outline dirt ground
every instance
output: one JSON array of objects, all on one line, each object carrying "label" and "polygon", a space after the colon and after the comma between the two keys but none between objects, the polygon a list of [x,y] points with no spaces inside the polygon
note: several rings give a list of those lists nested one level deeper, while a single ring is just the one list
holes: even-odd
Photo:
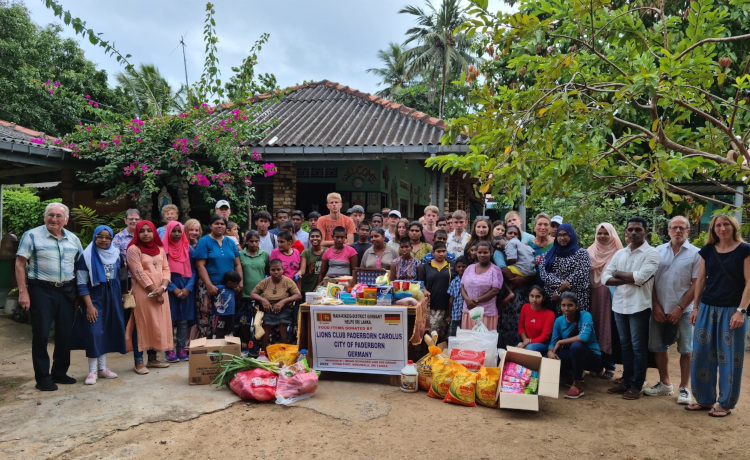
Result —
[{"label": "dirt ground", "polygon": [[[539,413],[455,406],[426,396],[424,392],[408,394],[388,385],[386,379],[360,375],[329,373],[322,378],[317,394],[293,407],[228,400],[225,408],[204,410],[194,416],[155,416],[144,413],[144,420],[105,428],[93,422],[90,430],[72,438],[64,433],[65,416],[59,421],[60,445],[44,450],[53,454],[42,454],[34,440],[35,432],[19,437],[0,427],[0,455],[14,453],[13,457],[83,459],[106,458],[238,458],[250,456],[261,459],[297,456],[304,458],[402,458],[422,456],[441,458],[509,458],[527,459],[551,458],[666,459],[746,458],[748,444],[744,434],[750,422],[750,396],[744,395],[730,417],[714,420],[704,412],[690,413],[675,403],[676,397],[643,397],[636,402],[605,394],[610,382],[587,375],[585,386],[586,396],[576,401],[561,398],[567,388],[561,385],[560,399],[541,398]],[[53,400],[47,394],[40,396],[33,388],[33,373],[26,357],[30,346],[27,328],[20,326],[0,328],[7,336],[0,339],[0,420],[6,419],[5,414],[23,409],[33,419],[45,416]],[[166,404],[177,392],[200,391],[221,393],[231,391],[187,386],[187,379],[164,372],[154,395],[135,390],[131,398],[150,398],[141,410],[152,411]],[[117,360],[114,368],[125,382],[139,378],[132,373],[130,355]],[[92,388],[76,385],[51,393],[59,399],[64,391],[74,396]],[[672,379],[678,379],[677,354],[670,354]],[[649,369],[647,379],[656,383],[657,371]],[[742,387],[749,388],[750,380],[745,370]],[[99,382],[95,391],[102,391],[109,382]],[[73,375],[82,379],[81,372],[77,366]],[[74,353],[74,363],[84,359]],[[6,341],[9,329],[14,337]]]}]

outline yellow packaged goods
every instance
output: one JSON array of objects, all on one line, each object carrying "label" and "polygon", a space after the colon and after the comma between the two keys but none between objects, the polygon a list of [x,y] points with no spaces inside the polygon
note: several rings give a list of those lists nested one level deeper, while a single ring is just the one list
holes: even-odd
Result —
[{"label": "yellow packaged goods", "polygon": [[295,363],[298,355],[298,345],[282,344],[274,344],[272,345],[268,345],[266,352],[269,361],[276,363],[281,362],[285,365],[290,366]]},{"label": "yellow packaged goods", "polygon": [[424,298],[424,294],[422,290],[422,285],[419,283],[411,283],[409,290],[412,294],[413,298],[414,298],[418,301],[420,301]]},{"label": "yellow packaged goods", "polygon": [[476,395],[476,400],[477,404],[488,407],[495,408],[497,407],[496,393],[498,384],[500,380],[501,369],[498,367],[481,367],[477,374]]},{"label": "yellow packaged goods", "polygon": [[445,358],[440,348],[435,346],[429,346],[429,353],[415,363],[418,373],[418,385],[420,390],[429,391],[432,380],[432,364],[436,359],[440,359],[438,356]]},{"label": "yellow packaged goods", "polygon": [[455,373],[448,392],[443,401],[450,403],[462,405],[470,407],[476,407],[475,398],[478,374],[470,371],[464,368]]},{"label": "yellow packaged goods", "polygon": [[432,368],[433,376],[428,396],[436,398],[443,399],[450,389],[454,377],[456,373],[465,371],[468,372],[465,367],[449,359],[441,359],[433,361]]}]

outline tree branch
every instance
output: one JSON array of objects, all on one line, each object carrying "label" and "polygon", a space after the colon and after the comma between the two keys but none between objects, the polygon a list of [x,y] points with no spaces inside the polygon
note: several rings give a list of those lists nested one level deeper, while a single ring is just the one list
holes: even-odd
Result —
[{"label": "tree branch", "polygon": [[685,50],[678,56],[676,60],[680,60],[688,53],[694,49],[706,43],[719,42],[727,42],[738,41],[750,38],[750,34],[741,35],[730,37],[717,37],[707,38],[699,41],[689,47]]},{"label": "tree branch", "polygon": [[733,208],[738,209],[738,207],[734,205],[712,198],[696,193],[668,182],[665,183],[671,189],[683,194],[689,195],[699,199],[703,200],[724,206],[729,206]]},{"label": "tree branch", "polygon": [[619,73],[626,78],[628,75],[622,69],[608,59],[594,48],[588,43],[584,41],[577,38],[565,35],[559,34],[555,34],[549,33],[549,36],[553,37],[564,38],[581,44],[587,48],[605,62],[614,68]]}]

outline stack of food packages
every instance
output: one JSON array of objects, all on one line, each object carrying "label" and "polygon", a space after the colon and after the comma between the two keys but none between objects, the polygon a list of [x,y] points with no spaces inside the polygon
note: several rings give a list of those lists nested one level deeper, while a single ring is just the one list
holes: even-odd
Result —
[{"label": "stack of food packages", "polygon": [[[480,330],[458,330],[456,337],[450,337],[448,349],[436,345],[437,334],[425,335],[424,340],[429,346],[429,353],[415,363],[419,374],[418,383],[420,389],[428,392],[428,396],[442,399],[445,402],[474,407],[478,404],[484,406],[494,408],[498,407],[496,395],[499,384],[501,392],[536,394],[539,380],[538,372],[508,361],[502,370],[498,366],[499,351],[496,347],[498,336],[497,331],[481,331],[481,327],[476,328]],[[481,313],[477,316],[481,322]],[[473,312],[475,317],[479,312]]]},{"label": "stack of food packages", "polygon": [[424,297],[424,283],[420,281],[396,280],[391,283],[387,274],[376,278],[374,283],[358,283],[352,286],[348,283],[352,277],[344,277],[334,282],[329,282],[326,287],[320,287],[318,292],[313,295],[308,295],[307,298],[321,304],[335,304],[369,306],[386,306],[397,305],[402,306],[417,305]]},{"label": "stack of food packages", "polygon": [[221,359],[216,363],[221,366],[222,370],[213,383],[219,386],[227,385],[239,396],[243,399],[250,399],[258,401],[269,401],[275,399],[277,404],[288,405],[310,397],[318,387],[319,372],[313,371],[309,366],[305,358],[298,360],[298,349],[297,345],[279,344],[267,346],[268,362],[262,361],[247,357],[241,357],[230,355],[231,359],[223,360],[224,353],[210,353],[209,356],[216,356]]}]

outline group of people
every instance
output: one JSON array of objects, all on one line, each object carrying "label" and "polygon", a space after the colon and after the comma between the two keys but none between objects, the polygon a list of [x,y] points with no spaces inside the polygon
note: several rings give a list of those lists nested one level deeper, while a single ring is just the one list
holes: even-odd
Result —
[{"label": "group of people", "polygon": [[[730,414],[739,396],[750,293],[750,246],[742,240],[736,219],[725,214],[712,218],[705,246],[699,250],[688,242],[689,222],[680,215],[669,220],[669,242],[655,248],[648,245],[648,223],[641,217],[628,219],[624,245],[612,224],[602,223],[596,226],[596,240],[587,248],[580,247],[575,229],[560,216],[536,215],[532,234],[524,231],[520,214],[510,210],[501,222],[478,216],[467,230],[467,214],[460,210],[440,217],[438,207],[427,206],[421,219],[409,221],[397,210],[386,209],[366,220],[363,207],[356,205],[343,214],[340,194],[330,193],[325,201],[329,214],[310,213],[306,220],[302,211],[277,210],[275,229],[269,212],[254,213],[254,229],[241,234],[226,200],[218,201],[207,228],[194,218],[180,224],[176,205],[162,207],[163,227],[141,219],[137,209],[127,210],[124,229],[117,233],[107,226],[99,226],[86,249],[66,228],[69,210],[59,202],[47,206],[44,225],[26,232],[21,239],[16,265],[21,305],[31,311],[33,337],[32,352],[37,388],[53,391],[58,383],[75,383],[67,374],[71,349],[85,349],[90,371],[86,384],[117,376],[106,365],[106,353],[133,351],[136,374],[187,359],[186,345],[192,337],[247,336],[256,313],[263,312],[263,349],[272,335],[287,342],[301,295],[362,267],[390,272],[390,280],[421,280],[430,299],[430,326],[442,339],[474,324],[468,310],[483,306],[483,325],[499,332],[501,346],[520,346],[562,361],[573,382],[565,396],[572,399],[584,396],[583,377],[585,370],[613,380],[616,362],[622,362],[623,374],[607,392],[632,400],[647,395],[674,395],[668,371],[668,349],[675,341],[681,357],[678,401],[689,410],[706,410],[716,418]],[[660,381],[643,391],[649,351],[654,353]],[[52,321],[56,324],[54,361],[51,370],[46,345]],[[243,346],[252,346],[252,338],[243,340]]]}]

